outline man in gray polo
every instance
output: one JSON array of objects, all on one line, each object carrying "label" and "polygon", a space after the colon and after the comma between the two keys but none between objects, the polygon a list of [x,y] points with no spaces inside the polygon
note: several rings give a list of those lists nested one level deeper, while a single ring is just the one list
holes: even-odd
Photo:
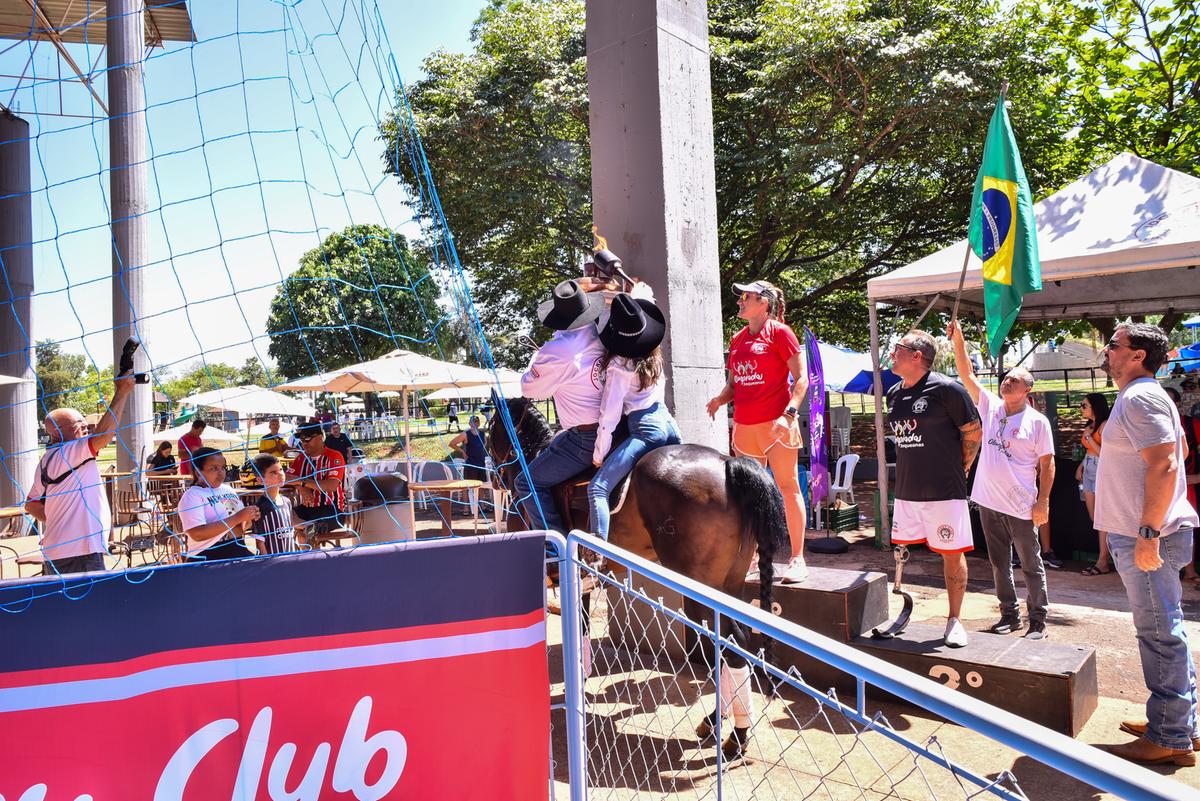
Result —
[{"label": "man in gray polo", "polygon": [[1192,558],[1194,529],[1200,521],[1186,498],[1183,433],[1176,407],[1153,377],[1167,358],[1168,339],[1159,327],[1142,323],[1121,323],[1104,349],[1104,367],[1120,390],[1104,431],[1097,478],[1095,528],[1108,532],[1109,548],[1129,599],[1145,681],[1149,692],[1146,721],[1124,721],[1119,728],[1140,738],[1108,749],[1113,753],[1134,762],[1195,766],[1198,738],[1196,669],[1191,657],[1184,623],[1180,571]]}]

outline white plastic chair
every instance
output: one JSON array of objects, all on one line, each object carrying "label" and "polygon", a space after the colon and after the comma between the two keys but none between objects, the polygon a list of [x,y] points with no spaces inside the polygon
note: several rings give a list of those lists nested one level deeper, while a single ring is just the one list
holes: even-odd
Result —
[{"label": "white plastic chair", "polygon": [[830,502],[835,502],[839,495],[848,494],[851,504],[856,503],[853,487],[853,477],[856,466],[860,458],[858,454],[848,454],[841,457],[837,462],[833,479],[830,488]]},{"label": "white plastic chair", "polygon": [[[460,477],[455,470],[453,465],[437,461],[426,461],[419,464],[414,473],[416,482],[451,480],[458,480]],[[418,500],[421,508],[425,509],[431,497],[427,491],[421,491]]]}]

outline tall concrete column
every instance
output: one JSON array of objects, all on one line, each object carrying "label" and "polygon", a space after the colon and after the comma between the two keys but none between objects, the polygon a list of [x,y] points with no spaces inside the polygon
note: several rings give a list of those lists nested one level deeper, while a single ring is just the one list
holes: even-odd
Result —
[{"label": "tall concrete column", "polygon": [[705,404],[725,385],[718,259],[717,222],[707,8],[705,0],[587,0],[586,16],[594,220],[630,274],[651,283],[669,322],[664,351],[668,367],[667,402],[682,426],[685,440],[728,451],[728,428],[724,411],[712,422],[705,413]]},{"label": "tall concrete column", "polygon": [[31,485],[38,457],[37,444],[38,415],[31,310],[31,296],[34,288],[32,250],[29,124],[6,111],[0,111],[0,375],[24,378],[25,382],[0,386],[0,506],[20,505]]},{"label": "tall concrete column", "polygon": [[[130,336],[142,336],[143,277],[142,269],[147,259],[146,211],[147,207],[147,135],[146,131],[143,57],[145,42],[142,0],[109,0],[107,26],[109,130],[112,255],[112,297],[114,366],[118,365],[123,345]],[[143,466],[152,433],[152,395],[151,384],[137,386],[121,417],[117,448],[118,470],[136,472]],[[135,359],[135,370],[146,373],[150,364],[141,349]],[[112,387],[105,387],[101,394],[109,394]]]}]

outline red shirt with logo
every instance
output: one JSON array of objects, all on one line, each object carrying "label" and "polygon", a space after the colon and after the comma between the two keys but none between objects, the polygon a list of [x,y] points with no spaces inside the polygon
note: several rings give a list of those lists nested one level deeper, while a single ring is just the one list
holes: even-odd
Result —
[{"label": "red shirt with logo", "polygon": [[195,435],[189,431],[178,440],[178,449],[180,457],[179,466],[180,474],[191,476],[192,472],[191,456],[204,445],[200,436]]},{"label": "red shirt with logo", "polygon": [[321,455],[314,459],[302,452],[291,462],[285,474],[289,481],[337,478],[339,482],[333,493],[306,487],[298,489],[298,507],[315,507],[329,505],[340,511],[345,505],[343,486],[346,462],[342,454],[332,448],[326,447]]},{"label": "red shirt with logo", "polygon": [[750,425],[776,420],[785,411],[791,398],[788,360],[802,351],[800,343],[790,327],[776,320],[769,319],[757,334],[751,334],[747,326],[735,334],[730,345],[728,365],[734,385],[734,423]]}]

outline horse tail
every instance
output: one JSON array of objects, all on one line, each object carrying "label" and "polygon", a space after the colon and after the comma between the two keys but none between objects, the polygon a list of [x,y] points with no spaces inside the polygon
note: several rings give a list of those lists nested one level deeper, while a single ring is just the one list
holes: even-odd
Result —
[{"label": "horse tail", "polygon": [[[726,460],[726,496],[739,510],[744,524],[744,534],[751,534],[757,546],[760,584],[760,607],[769,614],[773,606],[774,557],[777,543],[787,539],[787,528],[782,496],[770,474],[758,463],[744,456]],[[773,639],[764,636],[763,652],[766,662],[773,660]],[[775,694],[775,684],[767,673],[764,679],[770,696]]]}]

